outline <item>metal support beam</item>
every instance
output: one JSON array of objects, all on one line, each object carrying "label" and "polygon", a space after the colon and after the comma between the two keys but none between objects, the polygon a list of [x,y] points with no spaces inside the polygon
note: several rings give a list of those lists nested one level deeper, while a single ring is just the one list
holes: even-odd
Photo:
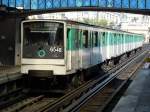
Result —
[{"label": "metal support beam", "polygon": [[60,10],[64,9],[68,9],[68,12],[71,9],[76,11],[77,9],[79,10],[83,10],[87,8],[96,10],[97,8],[97,11],[101,9],[112,10],[117,10],[121,11],[128,10],[132,12],[133,10],[133,12],[138,10],[143,11],[149,11],[150,13],[150,0],[0,0],[0,6],[3,6],[12,7],[28,13],[35,11],[35,12],[39,11],[41,12],[45,12],[54,10],[58,12]]}]

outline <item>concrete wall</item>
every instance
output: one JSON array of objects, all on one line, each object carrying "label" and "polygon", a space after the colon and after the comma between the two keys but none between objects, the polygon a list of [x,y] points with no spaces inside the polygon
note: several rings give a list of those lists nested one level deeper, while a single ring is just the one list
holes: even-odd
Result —
[{"label": "concrete wall", "polygon": [[19,65],[20,61],[20,38],[19,40],[20,36],[20,19],[12,18],[1,18],[0,21],[0,66],[7,65]]}]

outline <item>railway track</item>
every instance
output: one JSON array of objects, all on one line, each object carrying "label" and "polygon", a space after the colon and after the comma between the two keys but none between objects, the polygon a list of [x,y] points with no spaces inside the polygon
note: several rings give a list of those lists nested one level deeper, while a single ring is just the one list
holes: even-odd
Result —
[{"label": "railway track", "polygon": [[23,89],[23,78],[21,74],[19,73],[14,73],[10,72],[13,74],[9,74],[8,72],[3,72],[3,74],[0,74],[0,109],[7,106],[12,104],[13,102],[18,100],[24,97],[24,94],[19,94],[22,93]]},{"label": "railway track", "polygon": [[105,86],[101,92],[97,94],[90,100],[85,104],[79,108],[80,112],[100,112],[104,111],[108,112],[111,110],[107,109],[111,107],[107,106],[112,102],[116,95],[118,95],[120,91],[121,90],[125,91],[126,87],[126,85],[130,85],[128,84],[132,82],[131,81],[134,76],[134,74],[141,65],[143,61],[141,62],[136,62],[136,64],[135,64],[129,68],[112,80],[113,81],[109,83],[109,84]]},{"label": "railway track", "polygon": [[[115,85],[115,88],[111,88],[113,84],[112,81],[112,80],[116,80],[116,79],[118,76],[119,81],[117,80],[121,84],[118,84],[123,86],[123,84],[120,80],[122,80],[123,77],[120,78],[119,79],[121,72],[122,72],[130,66],[131,68],[131,66],[139,57],[142,58],[145,56],[146,52],[142,52],[144,53],[138,54],[132,58],[127,61],[132,61],[130,62],[125,62],[121,64],[115,68],[111,70],[110,70],[102,77],[91,80],[87,82],[78,88],[61,97],[48,97],[44,95],[42,95],[34,97],[29,97],[25,99],[20,102],[16,103],[15,104],[1,110],[0,111],[5,112],[17,112],[15,111],[24,112],[57,112],[61,111],[68,112],[73,111],[71,112],[80,111],[87,112],[87,108],[86,108],[90,99],[94,99],[95,96],[97,100],[98,98],[96,97],[99,92],[103,98],[105,98],[104,96],[109,96],[113,98],[115,94],[114,93],[113,91],[115,91],[117,87]],[[107,97],[107,103],[101,100],[102,103],[106,105],[110,100],[110,99],[112,99]],[[106,107],[103,105],[101,105],[101,109],[98,110],[102,110]],[[128,79],[130,75],[128,76],[124,75],[124,77]],[[136,56],[140,54],[140,56],[136,57]],[[103,89],[106,88],[107,86],[107,89]],[[109,95],[112,94],[114,94],[114,95],[113,95]]]},{"label": "railway track", "polygon": [[[110,99],[107,98],[107,96],[114,97],[112,96],[111,96],[113,89],[115,92],[116,88],[114,89],[115,88],[110,88],[104,89],[107,87],[112,87],[108,85],[115,79],[120,76],[120,74],[126,70],[126,69],[131,67],[131,65],[129,65],[134,63],[132,62],[135,62],[137,58],[135,59],[134,59],[130,62],[122,67],[120,67],[122,68],[113,73],[109,74],[109,77],[104,80],[101,83],[98,78],[97,81],[95,84],[90,84],[89,87],[87,87],[88,86],[87,84],[86,87],[84,87],[84,88],[88,88],[81,92],[82,91],[78,91],[78,92],[73,94],[72,97],[68,98],[66,97],[67,100],[64,99],[63,103],[64,102],[70,100],[71,104],[70,105],[65,107],[65,105],[59,103],[62,103],[58,101],[59,105],[58,104],[52,107],[51,106],[44,110],[46,111],[43,112],[57,112],[59,108],[63,108],[63,112],[74,112],[78,111],[83,112],[81,111],[86,112],[88,112],[83,109],[82,106],[91,99],[93,99],[94,96],[99,93],[103,93],[101,94],[102,98],[101,96],[100,100],[98,100],[102,102],[101,104],[103,105],[98,105],[96,106],[100,108],[99,110],[101,111],[105,107],[107,102],[103,100],[103,102],[102,99],[101,98],[105,99],[105,100],[109,101]],[[94,111],[93,109],[93,111],[89,109],[90,110],[89,112],[96,112],[96,111],[98,108],[94,108],[97,109]],[[144,54],[139,55],[142,56],[141,59],[144,57]],[[87,107],[89,108],[88,105]],[[96,99],[98,99],[97,97]],[[95,100],[94,101],[95,103]],[[102,107],[99,107],[100,106]]]},{"label": "railway track", "polygon": [[[122,66],[118,67],[122,69],[119,69],[117,68],[108,72],[111,72],[102,77],[93,81],[90,81],[73,91],[72,91],[68,94],[67,94],[54,102],[49,104],[45,106],[40,109],[38,109],[38,112],[70,112],[83,111],[81,110],[80,110],[84,104],[92,98],[93,100],[93,95],[94,97],[97,93],[102,92],[103,89],[109,85],[112,81],[113,80],[117,77],[119,77],[121,72],[124,72],[125,69],[130,68],[134,61],[135,63],[140,61],[138,60],[138,58],[143,59],[145,55],[145,53],[142,53],[139,57],[130,59],[131,62],[125,65],[123,63]],[[113,92],[109,90],[111,89],[107,89],[106,94],[104,95],[108,94],[107,96],[109,96],[114,97],[109,94],[112,93]],[[103,105],[104,104],[100,110],[102,110],[105,106],[106,102],[102,101]],[[106,98],[108,102],[109,100],[111,100]],[[124,85],[122,84],[121,84],[122,86]],[[113,74],[112,72],[113,70]],[[112,90],[114,90],[113,88]],[[104,97],[103,95],[102,97]]]},{"label": "railway track", "polygon": [[46,104],[54,102],[57,98],[48,98],[43,95],[39,95],[41,96],[31,97],[29,97],[25,99],[20,102],[16,103],[17,104],[12,105],[6,109],[1,110],[1,112],[37,112],[38,110],[38,108],[40,108],[46,105]]}]

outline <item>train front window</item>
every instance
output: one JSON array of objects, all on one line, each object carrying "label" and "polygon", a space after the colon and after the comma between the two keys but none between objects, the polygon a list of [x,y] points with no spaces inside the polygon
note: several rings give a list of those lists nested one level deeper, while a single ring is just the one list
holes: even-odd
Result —
[{"label": "train front window", "polygon": [[57,46],[63,46],[64,34],[64,27],[63,23],[54,22],[38,21],[36,22],[30,22],[24,23],[24,34],[23,32],[24,38],[24,46],[33,45],[33,46],[36,45],[40,45]]}]

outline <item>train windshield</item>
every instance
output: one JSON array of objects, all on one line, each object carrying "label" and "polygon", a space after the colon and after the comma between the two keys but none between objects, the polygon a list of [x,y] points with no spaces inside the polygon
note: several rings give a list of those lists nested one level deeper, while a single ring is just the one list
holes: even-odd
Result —
[{"label": "train windshield", "polygon": [[63,59],[64,57],[64,24],[62,23],[57,22],[41,21],[33,21],[31,22],[27,22],[23,23],[23,57],[26,58],[35,58],[40,59],[38,58],[47,59]]},{"label": "train windshield", "polygon": [[24,46],[31,45],[31,46],[38,45],[56,46],[63,46],[64,34],[64,27],[63,23],[53,22],[41,21],[38,21],[34,22],[28,22],[24,23],[23,28],[24,32],[23,34],[24,38],[23,43],[24,41]]}]

